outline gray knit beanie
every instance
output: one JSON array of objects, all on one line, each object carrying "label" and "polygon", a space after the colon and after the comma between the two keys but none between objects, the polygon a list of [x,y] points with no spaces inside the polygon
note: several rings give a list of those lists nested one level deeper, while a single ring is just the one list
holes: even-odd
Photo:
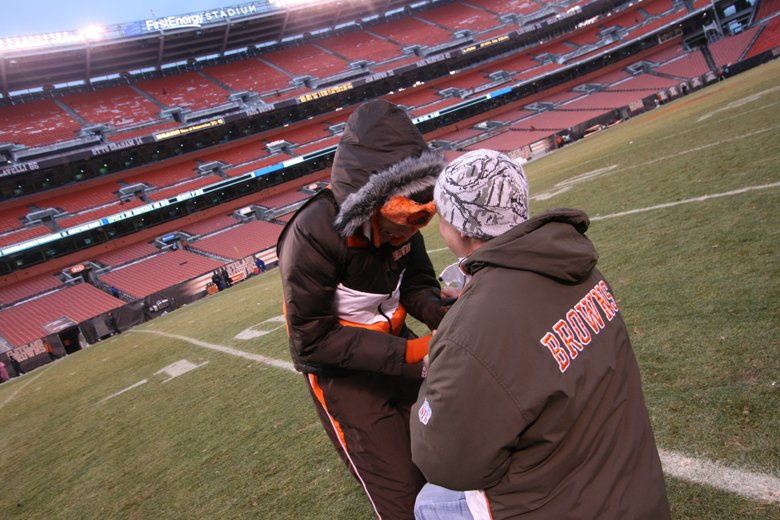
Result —
[{"label": "gray knit beanie", "polygon": [[434,191],[434,198],[437,210],[446,221],[468,236],[484,240],[495,238],[528,219],[528,185],[522,166],[505,155],[492,150],[483,149],[470,152],[458,158],[447,167],[438,178]]}]

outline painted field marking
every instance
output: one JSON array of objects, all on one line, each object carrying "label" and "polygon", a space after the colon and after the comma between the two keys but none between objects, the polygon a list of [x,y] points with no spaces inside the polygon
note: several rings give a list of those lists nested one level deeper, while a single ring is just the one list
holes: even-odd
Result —
[{"label": "painted field marking", "polygon": [[[780,503],[780,479],[773,476],[730,468],[721,464],[699,459],[690,458],[680,454],[663,450],[659,450],[664,470],[670,476],[698,484],[717,488],[749,498]],[[292,364],[286,362],[244,352],[228,347],[203,342],[193,338],[154,331],[132,331],[128,332],[142,332],[156,334],[176,339],[228,354],[260,362],[297,373]]]},{"label": "painted field marking", "polygon": [[768,502],[780,502],[780,479],[773,476],[731,468],[719,463],[687,457],[677,453],[659,450],[664,472],[673,477],[698,484],[706,485],[730,492],[745,497]]},{"label": "painted field marking", "polygon": [[51,368],[52,368],[53,364],[50,364],[49,366],[41,370],[40,372],[33,376],[27,381],[17,389],[4,401],[0,405],[0,409],[18,394],[22,390],[27,386],[38,378]]},{"label": "painted field marking", "polygon": [[146,383],[148,381],[145,379],[128,387],[99,401],[98,404],[103,402],[111,398],[115,397],[124,393],[132,389],[140,386]]},{"label": "painted field marking", "polygon": [[[269,319],[262,322],[240,332],[233,338],[236,340],[248,340],[263,336],[271,333],[284,327],[285,325],[285,317],[281,315]],[[283,324],[275,327],[275,328],[268,330],[255,330],[255,328],[268,323],[279,323]]]},{"label": "painted field marking", "polygon": [[750,191],[767,189],[780,187],[780,182],[766,185],[755,186],[718,194],[707,195],[700,197],[658,205],[650,207],[631,210],[608,215],[591,217],[590,220],[593,221],[607,219],[638,213],[656,210],[694,202],[702,202],[711,199],[735,195],[745,193]]},{"label": "painted field marking", "polygon": [[196,365],[186,360],[181,360],[179,361],[167,366],[155,373],[154,376],[163,373],[169,376],[169,378],[161,382],[165,383],[173,379],[193,370],[205,365],[209,361]]},{"label": "painted field marking", "polygon": [[292,363],[245,352],[229,347],[203,342],[196,339],[183,336],[170,334],[157,331],[135,330],[130,330],[129,333],[149,333],[180,340],[188,343],[224,353],[258,362],[284,369],[297,374],[298,373],[295,369]]}]

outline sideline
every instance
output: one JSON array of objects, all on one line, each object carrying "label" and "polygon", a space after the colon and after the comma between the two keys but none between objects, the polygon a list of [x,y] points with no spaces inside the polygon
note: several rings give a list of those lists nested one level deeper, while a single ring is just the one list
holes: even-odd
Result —
[{"label": "sideline", "polygon": [[658,205],[650,207],[637,209],[616,213],[610,215],[590,217],[590,221],[594,221],[623,216],[638,213],[656,210],[694,202],[702,202],[711,199],[746,193],[750,191],[780,187],[780,182],[766,185],[755,186],[718,194],[707,195],[700,197]]},{"label": "sideline", "polygon": [[[727,491],[747,498],[771,502],[780,502],[780,479],[773,476],[731,468],[720,463],[688,457],[678,453],[663,450],[659,450],[664,472],[669,476],[694,483],[708,486]],[[286,362],[244,352],[228,347],[206,343],[193,338],[154,331],[129,331],[127,332],[150,333],[181,340],[186,342],[232,355],[264,363],[297,373],[292,364]]]}]

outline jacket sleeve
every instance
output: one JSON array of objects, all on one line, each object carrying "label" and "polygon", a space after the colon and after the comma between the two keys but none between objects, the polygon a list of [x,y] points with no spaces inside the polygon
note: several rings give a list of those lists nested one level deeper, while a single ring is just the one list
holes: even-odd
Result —
[{"label": "jacket sleeve", "polygon": [[446,312],[445,305],[449,301],[441,299],[441,288],[429,257],[426,251],[424,240],[421,233],[417,232],[412,236],[410,256],[401,286],[401,303],[410,315],[422,322],[432,330],[437,329]]},{"label": "jacket sleeve", "polygon": [[279,246],[280,266],[291,353],[296,364],[327,365],[343,368],[399,374],[405,361],[406,340],[384,333],[361,328],[341,325],[334,313],[334,300],[339,272],[346,255],[345,246],[330,224],[333,220],[330,215],[314,215],[314,218],[298,215],[303,218],[295,218],[285,232]]},{"label": "jacket sleeve", "polygon": [[511,455],[517,445],[520,433],[526,426],[522,413],[501,385],[477,358],[459,345],[443,338],[438,340],[435,335],[431,348],[431,359],[427,377],[424,381],[417,401],[413,407],[410,421],[412,458],[429,482],[449,489],[461,491],[484,489],[497,484],[509,468]]}]

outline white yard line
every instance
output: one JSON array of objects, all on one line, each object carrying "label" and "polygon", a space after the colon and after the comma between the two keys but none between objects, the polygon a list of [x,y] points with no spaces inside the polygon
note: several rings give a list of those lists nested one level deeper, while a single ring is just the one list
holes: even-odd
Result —
[{"label": "white yard line", "polygon": [[683,480],[712,487],[753,499],[769,502],[780,502],[780,479],[773,476],[731,468],[721,464],[699,459],[687,457],[680,454],[661,450],[660,454],[665,474]]},{"label": "white yard line", "polygon": [[[0,405],[0,409],[17,395],[23,389],[42,375],[47,371],[54,366],[53,362],[51,365],[41,370],[27,381],[17,389],[4,401]],[[16,377],[21,377],[20,375]]]},{"label": "white yard line", "polygon": [[[661,450],[660,454],[665,473],[675,478],[724,490],[748,498],[771,502],[780,502],[780,479],[773,476],[731,468],[721,464],[705,460],[691,458],[677,453]],[[172,338],[228,354],[263,363],[297,373],[292,364],[290,363],[240,351],[232,348],[203,342],[193,338],[154,331],[143,331],[138,330],[129,332],[144,332]]]},{"label": "white yard line", "polygon": [[623,216],[638,213],[656,210],[694,202],[702,202],[711,199],[735,195],[745,193],[750,191],[767,189],[780,187],[780,182],[771,184],[749,187],[723,193],[707,195],[700,197],[658,205],[650,207],[631,210],[608,215],[591,217],[590,220],[594,221]]},{"label": "white yard line", "polygon": [[101,403],[111,398],[115,397],[124,393],[132,389],[147,383],[147,380],[143,380],[134,384],[127,388],[109,396],[105,398],[97,403]]},{"label": "white yard line", "polygon": [[159,335],[187,342],[199,346],[231,355],[262,363],[284,369],[298,374],[292,363],[245,352],[229,347],[208,343],[192,338],[155,331],[139,330],[131,330],[132,333],[147,333]]}]

